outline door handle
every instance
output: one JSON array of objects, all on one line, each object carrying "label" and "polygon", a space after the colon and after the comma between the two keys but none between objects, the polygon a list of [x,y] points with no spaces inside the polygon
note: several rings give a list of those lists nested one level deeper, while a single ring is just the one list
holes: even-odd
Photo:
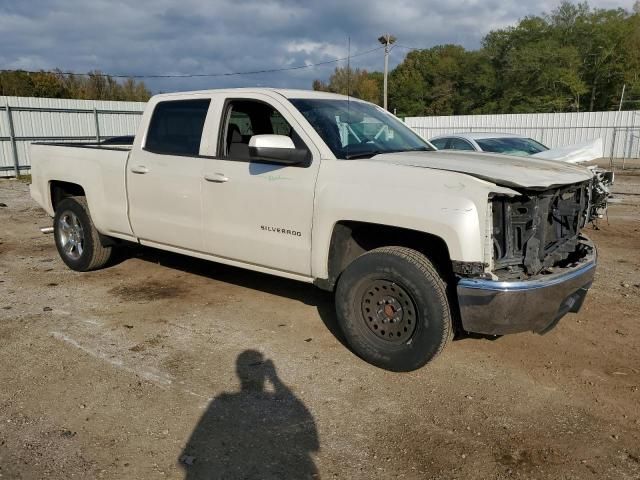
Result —
[{"label": "door handle", "polygon": [[143,165],[139,165],[137,166],[131,167],[130,171],[133,173],[140,174],[144,174],[148,173],[149,169]]},{"label": "door handle", "polygon": [[221,173],[214,173],[212,174],[205,174],[204,177],[206,181],[217,183],[224,183],[228,181],[230,179]]}]

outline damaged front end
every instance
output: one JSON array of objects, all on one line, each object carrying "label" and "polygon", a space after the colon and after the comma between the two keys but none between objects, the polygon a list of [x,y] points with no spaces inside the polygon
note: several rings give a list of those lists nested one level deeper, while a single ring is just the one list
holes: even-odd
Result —
[{"label": "damaged front end", "polygon": [[580,244],[580,231],[590,219],[592,186],[590,182],[563,187],[540,192],[536,191],[529,192],[523,191],[521,196],[513,197],[497,197],[492,200],[493,228],[493,272],[499,279],[523,279],[551,269],[573,263],[585,254]]},{"label": "damaged front end", "polygon": [[484,276],[459,278],[457,290],[463,329],[472,332],[495,335],[528,331],[544,333],[553,327],[566,313],[578,311],[592,282],[595,271],[596,259],[596,247],[580,232],[590,220],[593,204],[593,188],[592,181],[545,190],[518,190],[518,196],[498,196],[491,199],[492,225],[491,239],[493,252],[491,264],[487,268]]}]

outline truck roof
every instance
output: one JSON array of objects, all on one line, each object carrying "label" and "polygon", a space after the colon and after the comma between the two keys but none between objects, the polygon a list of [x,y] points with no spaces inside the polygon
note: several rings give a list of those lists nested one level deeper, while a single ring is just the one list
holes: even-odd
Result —
[{"label": "truck roof", "polygon": [[218,89],[213,89],[193,91],[188,91],[159,94],[155,97],[177,97],[193,95],[198,95],[214,93],[233,94],[264,93],[277,93],[288,99],[300,98],[311,99],[331,99],[338,100],[363,101],[353,97],[348,97],[344,95],[326,92],[298,89],[259,88],[254,88],[248,87],[246,88]]}]

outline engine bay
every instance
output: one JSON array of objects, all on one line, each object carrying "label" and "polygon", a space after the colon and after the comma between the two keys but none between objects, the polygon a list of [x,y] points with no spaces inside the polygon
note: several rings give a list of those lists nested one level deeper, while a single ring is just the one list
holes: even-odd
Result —
[{"label": "engine bay", "polygon": [[523,279],[548,271],[553,268],[572,264],[587,254],[581,241],[581,229],[591,220],[592,204],[592,181],[543,191],[521,191],[522,195],[514,197],[498,197],[493,199],[492,207],[493,223],[493,271],[500,279]]}]

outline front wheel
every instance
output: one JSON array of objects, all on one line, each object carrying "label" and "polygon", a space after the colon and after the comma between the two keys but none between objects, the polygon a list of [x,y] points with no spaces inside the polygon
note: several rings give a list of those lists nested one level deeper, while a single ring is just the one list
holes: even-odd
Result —
[{"label": "front wheel", "polygon": [[60,256],[66,265],[70,268],[77,271],[88,271],[100,268],[108,262],[112,253],[112,247],[106,247],[102,245],[99,234],[91,220],[85,197],[70,197],[60,201],[56,208],[54,219],[54,232],[56,246]]},{"label": "front wheel", "polygon": [[336,292],[336,309],[339,323],[351,348],[366,361],[382,368],[394,371],[410,371],[420,368],[438,355],[452,337],[452,322],[445,284],[430,261],[422,254],[406,247],[384,247],[367,252],[353,261],[340,276]]}]

